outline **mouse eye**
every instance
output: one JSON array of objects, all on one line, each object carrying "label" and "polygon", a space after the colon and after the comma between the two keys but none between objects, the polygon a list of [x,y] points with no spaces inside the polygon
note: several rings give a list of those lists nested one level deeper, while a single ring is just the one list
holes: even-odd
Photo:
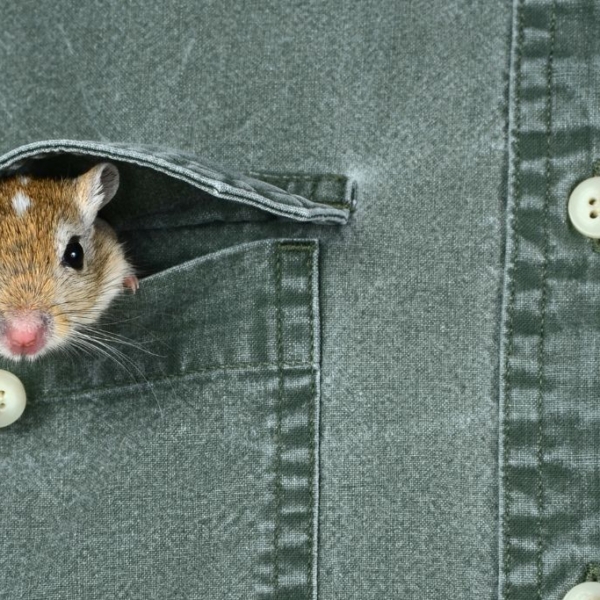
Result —
[{"label": "mouse eye", "polygon": [[79,242],[79,237],[73,236],[69,241],[64,252],[62,262],[65,265],[77,270],[82,269],[83,265],[84,254],[83,249]]}]

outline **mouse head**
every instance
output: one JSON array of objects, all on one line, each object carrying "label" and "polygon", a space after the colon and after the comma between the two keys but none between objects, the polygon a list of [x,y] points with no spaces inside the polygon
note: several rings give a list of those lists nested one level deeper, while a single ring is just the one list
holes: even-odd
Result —
[{"label": "mouse head", "polygon": [[0,180],[0,354],[11,359],[33,359],[82,335],[82,330],[96,321],[114,297],[127,285],[135,278],[111,229],[97,218],[98,211],[113,198],[118,188],[119,176],[116,167],[108,163],[101,163],[76,179],[56,180],[30,178],[18,176]]}]

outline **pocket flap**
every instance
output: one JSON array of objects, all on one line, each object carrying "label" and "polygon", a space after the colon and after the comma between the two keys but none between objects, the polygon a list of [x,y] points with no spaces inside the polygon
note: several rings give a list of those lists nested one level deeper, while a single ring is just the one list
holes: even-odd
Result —
[{"label": "pocket flap", "polygon": [[[215,199],[230,201],[259,209],[278,216],[300,221],[320,223],[345,224],[356,198],[356,185],[348,178],[342,175],[328,175],[257,173],[253,176],[241,174],[215,165],[211,162],[179,151],[140,145],[70,140],[47,140],[22,146],[0,156],[0,173],[29,172],[39,174],[75,174],[71,172],[64,173],[64,168],[77,170],[77,160],[87,168],[90,162],[107,160],[150,169],[186,183]],[[298,191],[312,196],[299,195]]]}]

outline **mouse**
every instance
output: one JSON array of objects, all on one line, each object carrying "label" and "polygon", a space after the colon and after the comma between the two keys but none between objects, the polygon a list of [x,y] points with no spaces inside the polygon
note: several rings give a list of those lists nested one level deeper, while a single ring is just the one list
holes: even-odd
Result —
[{"label": "mouse", "polygon": [[53,350],[65,347],[87,337],[86,330],[98,321],[114,299],[124,291],[137,292],[139,281],[113,229],[98,216],[98,211],[114,198],[119,186],[119,171],[113,163],[105,162],[96,165],[78,177],[55,179],[14,174],[0,178],[0,355],[13,361],[35,360]]}]

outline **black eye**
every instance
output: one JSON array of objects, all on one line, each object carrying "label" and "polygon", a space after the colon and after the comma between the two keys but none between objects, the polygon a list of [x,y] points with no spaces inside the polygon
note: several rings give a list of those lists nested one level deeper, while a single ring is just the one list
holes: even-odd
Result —
[{"label": "black eye", "polygon": [[79,242],[79,237],[75,236],[69,240],[64,253],[62,261],[63,264],[77,270],[82,269],[83,265],[84,254],[83,249]]}]

